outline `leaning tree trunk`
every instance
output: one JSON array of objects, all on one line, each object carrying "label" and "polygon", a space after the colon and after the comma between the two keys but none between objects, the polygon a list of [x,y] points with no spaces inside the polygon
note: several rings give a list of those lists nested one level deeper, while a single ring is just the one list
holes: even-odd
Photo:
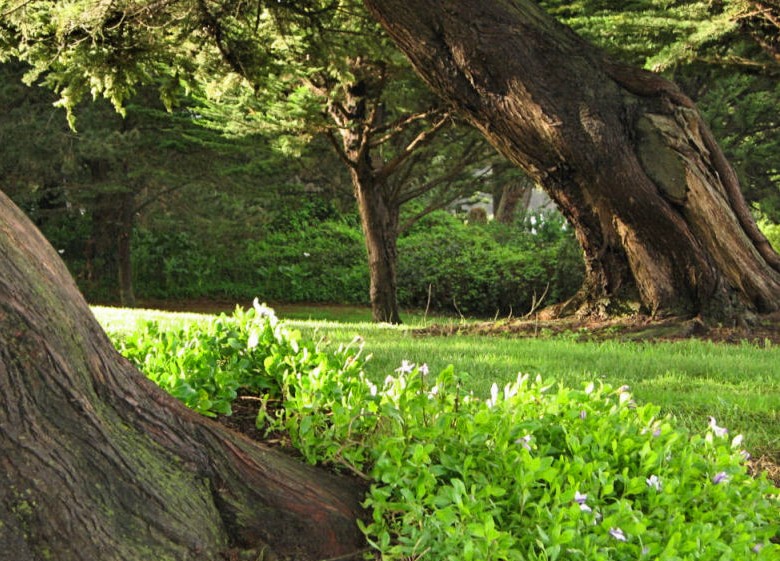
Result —
[{"label": "leaning tree trunk", "polygon": [[364,0],[367,7],[376,16],[430,86],[447,101],[455,105],[503,154],[525,170],[554,200],[574,228],[585,255],[586,279],[581,293],[569,306],[582,313],[606,313],[635,298],[643,311],[658,314],[697,314],[719,318],[740,318],[747,312],[768,312],[780,309],[780,259],[758,230],[741,196],[737,178],[692,102],[671,83],[654,74],[616,63],[545,13],[531,0],[458,1],[446,0]]},{"label": "leaning tree trunk", "polygon": [[360,512],[358,492],[343,481],[247,439],[191,411],[156,387],[115,352],[55,252],[7,197],[0,192],[0,465],[0,558],[27,561],[43,559],[72,560],[215,560],[232,558],[235,548],[259,550],[266,547],[278,554],[299,559],[321,559],[345,555],[360,549],[364,543],[355,523]]}]

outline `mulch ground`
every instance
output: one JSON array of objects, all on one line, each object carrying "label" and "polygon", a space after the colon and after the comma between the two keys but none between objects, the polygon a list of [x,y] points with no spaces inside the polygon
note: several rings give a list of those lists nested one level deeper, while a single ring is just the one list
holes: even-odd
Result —
[{"label": "mulch ground", "polygon": [[719,324],[706,324],[697,318],[691,319],[670,318],[658,319],[640,315],[620,318],[600,319],[559,318],[551,320],[532,318],[465,323],[456,322],[434,325],[414,332],[420,335],[438,335],[473,334],[540,338],[538,337],[572,336],[583,341],[604,340],[660,342],[693,339],[707,340],[719,343],[737,344],[747,342],[763,346],[780,344],[780,312],[770,315],[762,316],[749,324],[727,326]]}]

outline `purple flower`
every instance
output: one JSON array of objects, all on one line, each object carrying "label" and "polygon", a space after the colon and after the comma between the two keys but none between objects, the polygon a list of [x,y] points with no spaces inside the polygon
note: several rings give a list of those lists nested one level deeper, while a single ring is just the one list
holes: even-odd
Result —
[{"label": "purple flower", "polygon": [[653,431],[652,435],[657,438],[658,437],[661,435],[661,431],[662,433],[660,426]]},{"label": "purple flower", "polygon": [[718,426],[715,418],[711,416],[709,418],[709,425],[715,435],[719,437],[725,437],[728,433],[728,429]]},{"label": "purple flower", "polygon": [[619,541],[623,541],[623,542],[627,541],[627,538],[621,528],[612,528],[609,530],[609,534],[615,539]]},{"label": "purple flower", "polygon": [[759,553],[763,548],[764,547],[762,543],[756,543],[751,549],[751,551],[755,553]]},{"label": "purple flower", "polygon": [[581,511],[586,512],[593,512],[590,506],[586,504],[587,494],[582,494],[578,492],[580,491],[575,491],[574,502],[579,505]]},{"label": "purple flower", "polygon": [[717,484],[724,483],[729,481],[729,477],[727,473],[724,471],[720,471],[722,472],[718,472],[712,479],[712,483]]},{"label": "purple flower", "polygon": [[580,419],[585,420],[587,416],[587,412],[585,410],[581,410],[579,414]]}]

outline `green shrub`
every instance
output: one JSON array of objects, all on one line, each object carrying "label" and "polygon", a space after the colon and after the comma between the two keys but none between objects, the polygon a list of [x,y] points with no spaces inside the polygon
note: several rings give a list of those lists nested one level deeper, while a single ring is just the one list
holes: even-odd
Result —
[{"label": "green shrub", "polygon": [[493,222],[485,225],[467,225],[443,212],[433,214],[430,223],[426,221],[399,241],[398,285],[399,301],[405,306],[415,308],[430,307],[435,310],[458,311],[465,314],[488,316],[496,314],[524,314],[545,295],[544,304],[554,303],[572,295],[581,285],[583,274],[581,253],[571,233],[557,215],[532,214],[509,226]]},{"label": "green shrub", "polygon": [[272,431],[285,430],[308,461],[342,465],[373,480],[365,504],[372,512],[371,519],[360,527],[385,561],[423,558],[433,560],[588,560],[683,559],[687,560],[778,559],[780,518],[778,490],[763,477],[751,478],[746,471],[739,435],[731,439],[713,418],[703,434],[686,434],[653,405],[637,406],[626,389],[590,384],[580,389],[553,387],[521,376],[501,391],[495,384],[488,399],[478,399],[465,389],[466,378],[447,368],[434,379],[423,365],[404,363],[379,386],[364,377],[359,346],[330,353],[282,328],[271,311],[255,302],[255,309],[169,336],[147,327],[143,336],[130,336],[119,343],[122,350],[187,403],[208,414],[229,412],[229,401],[239,387],[250,388],[262,396],[257,425]]},{"label": "green shrub", "polygon": [[365,248],[360,229],[340,221],[327,221],[310,228],[271,232],[262,239],[249,243],[245,258],[255,269],[255,293],[260,293],[268,301],[296,302],[367,303],[369,282]]}]

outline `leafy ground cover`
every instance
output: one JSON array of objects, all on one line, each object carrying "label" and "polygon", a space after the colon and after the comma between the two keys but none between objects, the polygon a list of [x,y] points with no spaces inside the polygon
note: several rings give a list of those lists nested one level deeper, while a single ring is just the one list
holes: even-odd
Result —
[{"label": "leafy ground cover", "polygon": [[[710,417],[703,428],[688,431],[654,405],[640,403],[626,385],[614,386],[604,379],[557,385],[531,375],[519,375],[505,384],[493,382],[484,395],[471,390],[475,377],[448,366],[437,373],[430,365],[402,360],[380,380],[367,369],[364,340],[353,337],[347,345],[333,346],[343,334],[330,330],[331,344],[320,343],[289,330],[292,320],[280,324],[269,309],[259,306],[220,317],[95,309],[98,316],[114,335],[120,349],[152,378],[196,410],[209,415],[224,414],[252,403],[252,425],[261,436],[281,435],[308,461],[348,469],[373,483],[365,501],[374,516],[363,527],[370,544],[386,559],[654,559],[774,559],[778,551],[778,493],[763,476],[750,477],[745,461],[744,437],[724,429],[722,420]],[[409,329],[392,328],[393,340],[430,341],[432,337],[409,337]],[[312,334],[321,336],[333,322],[306,323]],[[134,327],[130,324],[151,315],[157,322]],[[446,340],[462,343],[468,336]],[[584,345],[570,338],[563,343]]]},{"label": "leafy ground cover", "polygon": [[[699,431],[711,416],[745,436],[745,444],[756,459],[763,458],[770,464],[780,464],[780,343],[760,337],[760,344],[747,342],[751,335],[734,329],[717,331],[713,342],[704,331],[682,338],[684,332],[699,331],[689,326],[634,324],[630,328],[612,323],[593,326],[552,324],[530,321],[484,323],[412,313],[405,315],[408,323],[402,326],[377,325],[370,322],[370,310],[364,307],[342,306],[319,307],[290,305],[273,307],[288,326],[301,332],[306,337],[334,346],[349,344],[358,335],[364,339],[364,356],[372,355],[364,366],[367,376],[377,384],[404,361],[427,365],[435,373],[451,365],[468,379],[469,390],[485,396],[494,382],[502,385],[513,381],[519,372],[576,387],[584,381],[598,380],[616,387],[628,385],[638,403],[654,403],[665,413],[672,413],[687,430]],[[176,328],[213,319],[212,312],[231,312],[236,304],[228,302],[198,301],[172,307],[210,313],[174,312],[94,308],[99,319],[110,331],[129,332],[148,319],[156,321],[163,327]]]}]

